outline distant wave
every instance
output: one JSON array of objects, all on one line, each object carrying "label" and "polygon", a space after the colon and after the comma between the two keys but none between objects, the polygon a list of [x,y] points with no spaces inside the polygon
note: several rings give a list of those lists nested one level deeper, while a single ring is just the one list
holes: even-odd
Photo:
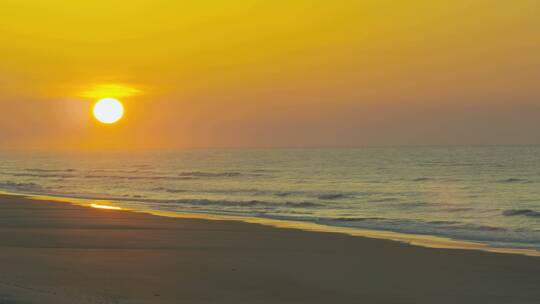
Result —
[{"label": "distant wave", "polygon": [[[25,169],[26,172],[9,172],[3,174],[18,177],[52,178],[74,178],[97,179],[115,179],[138,180],[188,180],[204,178],[235,177],[243,175],[241,172],[201,172],[197,171],[193,172],[183,172],[176,175],[154,175],[154,172],[134,170],[117,170],[97,169],[88,171],[86,174],[76,174],[76,169],[64,169],[60,170],[46,169]],[[117,173],[115,174],[101,174],[106,172]],[[249,174],[253,176],[258,176],[261,174]]]},{"label": "distant wave", "polygon": [[149,170],[136,170],[138,169],[132,170],[127,170],[109,169],[93,169],[88,171],[88,172],[93,173],[103,173],[107,172],[122,173],[126,173],[131,174],[136,173],[140,173],[151,174],[156,172]]},{"label": "distant wave", "polygon": [[528,209],[506,209],[508,210],[503,210],[502,213],[505,216],[521,216],[536,217],[540,217],[540,212]]},{"label": "distant wave", "polygon": [[349,197],[345,194],[341,193],[329,193],[325,194],[320,194],[318,197],[318,199],[325,200],[333,200],[346,198]]},{"label": "distant wave", "polygon": [[74,172],[77,170],[73,169],[69,168],[70,169],[51,169],[33,168],[26,168],[25,171],[34,172]]},{"label": "distant wave", "polygon": [[127,195],[127,197],[138,198],[144,198],[147,196],[141,195]]},{"label": "distant wave", "polygon": [[[279,197],[300,196],[305,196],[312,197],[316,198],[320,200],[335,200],[347,198],[352,196],[352,194],[348,193],[321,193],[306,191],[271,191],[272,195]],[[264,194],[264,192],[260,192],[258,193]]]},{"label": "distant wave", "polygon": [[377,220],[385,220],[385,218],[367,217],[340,217],[336,218],[333,218],[329,219],[330,221],[343,222],[359,222],[372,220],[376,221]]},{"label": "distant wave", "polygon": [[442,210],[449,212],[461,212],[473,210],[475,208],[465,207],[449,207]]},{"label": "distant wave", "polygon": [[189,190],[179,189],[174,189],[162,187],[155,187],[157,188],[153,188],[152,191],[161,191],[171,193],[181,193],[186,192]]},{"label": "distant wave", "polygon": [[187,177],[234,177],[242,175],[240,172],[205,172],[195,171],[193,172],[182,172],[178,174],[178,176]]},{"label": "distant wave", "polygon": [[423,207],[431,204],[424,202],[409,202],[407,203],[403,203],[399,204],[399,207],[404,208],[412,208]]},{"label": "distant wave", "polygon": [[414,182],[418,182],[427,181],[433,180],[433,178],[427,177],[421,177],[413,179]]},{"label": "distant wave", "polygon": [[280,197],[284,197],[289,196],[295,193],[291,192],[284,192],[280,191],[273,194],[276,196]]},{"label": "distant wave", "polygon": [[56,173],[50,172],[52,173],[6,173],[9,175],[17,177],[29,177],[48,178],[73,178],[77,176],[73,174],[61,173]]},{"label": "distant wave", "polygon": [[31,183],[20,182],[16,182],[6,181],[4,182],[0,182],[0,188],[7,190],[16,191],[37,191],[42,189],[43,188],[39,185],[35,183],[29,182]]},{"label": "distant wave", "polygon": [[132,167],[145,168],[153,167],[149,164],[135,164],[133,165],[132,166]]},{"label": "distant wave", "polygon": [[459,222],[457,221],[440,220],[439,220],[435,221],[428,221],[429,224],[440,225],[452,225],[459,224]]},{"label": "distant wave", "polygon": [[506,179],[500,180],[497,182],[504,183],[529,183],[530,181],[526,179],[514,178],[508,178]]},{"label": "distant wave", "polygon": [[[146,179],[151,180],[188,180],[206,178],[234,177],[242,176],[243,174],[239,172],[206,172],[194,171],[192,172],[182,172],[177,175],[153,175],[149,174],[143,175],[97,175],[90,174],[85,176],[85,178],[108,178],[115,179],[142,180]],[[145,172],[133,171],[133,173],[147,173]]]},{"label": "distant wave", "polygon": [[195,179],[194,177],[180,176],[158,175],[151,175],[147,176],[143,175],[85,175],[84,178],[91,179],[113,179],[136,180],[190,180]]},{"label": "distant wave", "polygon": [[389,197],[385,198],[381,198],[375,199],[371,199],[370,202],[376,203],[393,202],[399,201],[399,199],[394,197]]},{"label": "distant wave", "polygon": [[459,178],[441,177],[434,178],[432,177],[420,177],[412,179],[413,182],[422,182],[431,181],[450,182],[459,182],[463,180]]}]

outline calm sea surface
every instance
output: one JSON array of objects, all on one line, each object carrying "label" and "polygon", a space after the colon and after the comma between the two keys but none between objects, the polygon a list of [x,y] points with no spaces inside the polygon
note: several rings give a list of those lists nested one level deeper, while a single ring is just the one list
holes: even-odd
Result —
[{"label": "calm sea surface", "polygon": [[115,154],[58,154],[0,153],[0,190],[18,193],[114,200],[116,205],[141,210],[219,214],[315,222],[319,224],[446,236],[458,239],[478,241],[497,246],[531,248],[540,249],[540,146],[494,146],[490,147],[421,147],[342,149],[203,150],[189,150],[177,152]]}]

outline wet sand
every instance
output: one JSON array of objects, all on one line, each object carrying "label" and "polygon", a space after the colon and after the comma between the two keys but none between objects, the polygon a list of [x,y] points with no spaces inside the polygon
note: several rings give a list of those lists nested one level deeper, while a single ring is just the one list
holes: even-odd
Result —
[{"label": "wet sand", "polygon": [[357,237],[336,233],[312,232],[293,229],[278,228],[243,222],[163,217],[126,211],[96,209],[49,201],[38,201],[16,196],[0,196],[0,303],[217,303],[540,303],[540,258],[513,254],[494,253],[472,250],[425,248],[392,241]]}]

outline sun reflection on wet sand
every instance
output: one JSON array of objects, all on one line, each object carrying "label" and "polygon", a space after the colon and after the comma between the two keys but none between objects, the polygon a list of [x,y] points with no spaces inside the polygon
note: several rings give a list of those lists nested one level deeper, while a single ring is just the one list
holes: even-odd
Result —
[{"label": "sun reflection on wet sand", "polygon": [[98,204],[92,203],[94,204],[90,204],[90,207],[99,209],[116,210],[121,210],[122,208],[114,206],[104,205]]}]

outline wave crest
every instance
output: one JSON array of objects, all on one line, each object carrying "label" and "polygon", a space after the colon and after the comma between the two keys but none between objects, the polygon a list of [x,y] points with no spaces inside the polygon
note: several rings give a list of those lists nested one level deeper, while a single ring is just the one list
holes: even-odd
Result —
[{"label": "wave crest", "polygon": [[540,212],[529,209],[507,209],[502,211],[502,215],[507,216],[519,216],[536,217],[540,217]]},{"label": "wave crest", "polygon": [[282,203],[263,201],[257,200],[243,201],[221,200],[194,199],[182,199],[173,201],[171,202],[183,205],[208,206],[214,206],[237,207],[252,207],[256,206],[267,207],[278,207],[301,208],[306,208],[323,206],[324,205],[310,202],[286,202]]},{"label": "wave crest", "polygon": [[185,177],[234,177],[242,175],[240,172],[206,172],[194,171],[192,172],[182,172],[178,174],[178,176]]}]

